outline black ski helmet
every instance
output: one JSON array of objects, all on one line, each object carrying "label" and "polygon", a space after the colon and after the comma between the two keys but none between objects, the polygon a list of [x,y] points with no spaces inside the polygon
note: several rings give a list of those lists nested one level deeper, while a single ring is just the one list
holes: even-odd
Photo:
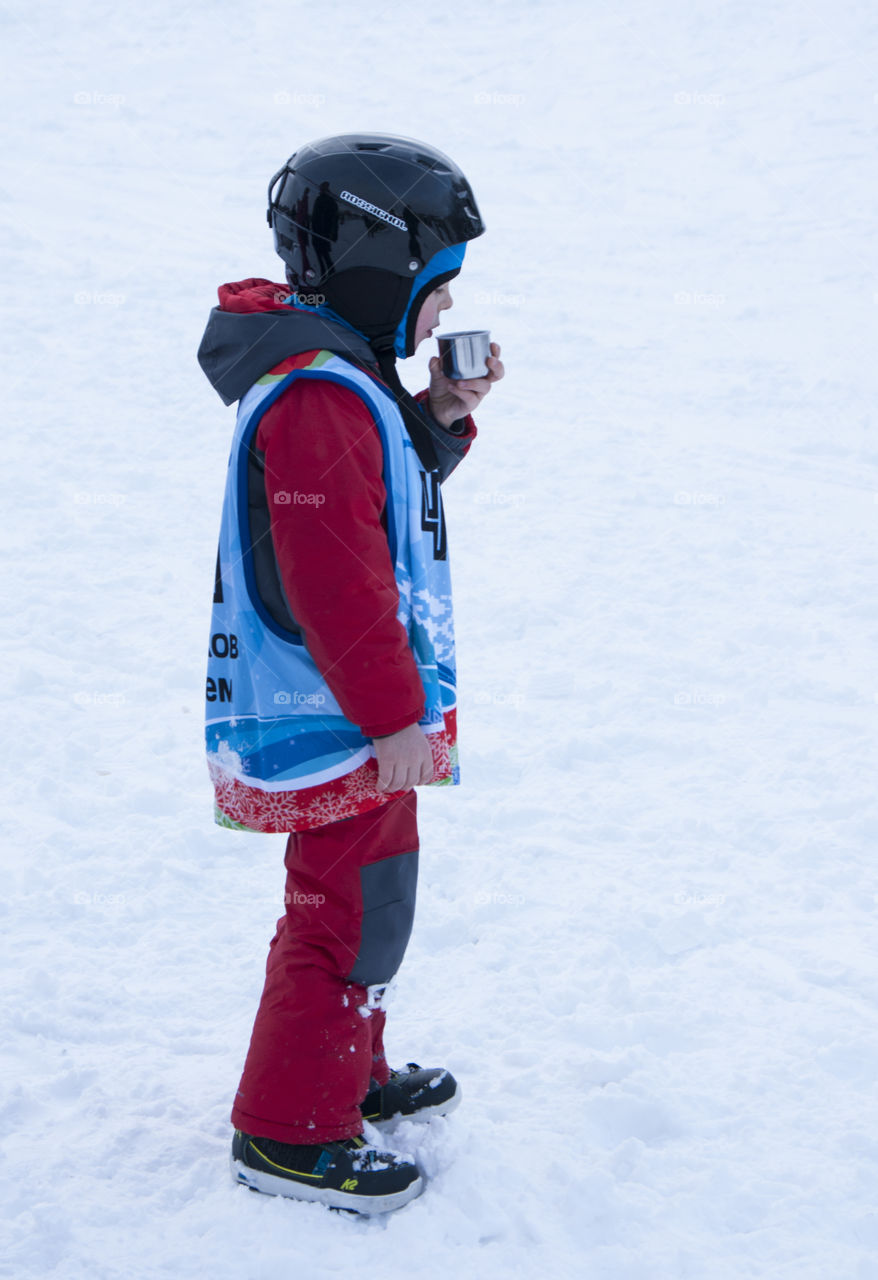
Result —
[{"label": "black ski helmet", "polygon": [[469,183],[457,165],[438,149],[412,139],[386,134],[348,134],[321,139],[299,148],[269,183],[267,219],[273,231],[276,251],[286,264],[286,278],[304,304],[324,299],[331,309],[363,333],[376,348],[394,349],[399,357],[413,353],[414,328],[421,303],[428,293],[459,272],[466,242],[482,234],[485,229]]}]

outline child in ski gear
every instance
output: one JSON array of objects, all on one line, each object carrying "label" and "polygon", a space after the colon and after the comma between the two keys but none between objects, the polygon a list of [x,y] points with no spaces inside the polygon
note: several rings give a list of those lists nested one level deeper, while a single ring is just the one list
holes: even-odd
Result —
[{"label": "child in ski gear", "polygon": [[412,354],[452,302],[448,283],[460,270],[467,242],[484,230],[469,184],[449,157],[424,144],[388,135],[348,135],[324,140],[299,150],[270,182],[268,215],[289,288],[256,278],[222,287],[199,350],[199,361],[226,404],[240,400],[221,525],[209,652],[206,736],[218,823],[241,829],[288,832],[286,908],[270,946],[265,985],[234,1110],[233,1164],[240,1180],[258,1189],[376,1212],[396,1207],[422,1189],[415,1163],[362,1144],[363,1117],[444,1114],[460,1099],[454,1078],[439,1068],[392,1073],[384,1057],[382,992],[399,967],[412,928],[418,855],[415,785],[458,783],[454,647],[446,534],[440,486],[467,451],[477,432],[469,414],[503,372],[496,343],[484,377],[451,383],[432,358],[429,389],[412,398],[399,381],[394,361]]}]

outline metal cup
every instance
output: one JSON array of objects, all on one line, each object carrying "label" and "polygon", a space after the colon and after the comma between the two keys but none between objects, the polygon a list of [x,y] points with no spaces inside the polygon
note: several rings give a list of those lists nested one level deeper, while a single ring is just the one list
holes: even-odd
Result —
[{"label": "metal cup", "polygon": [[489,371],[485,361],[490,355],[490,331],[463,331],[443,335],[437,338],[442,370],[446,377],[456,380],[464,380],[486,376]]}]

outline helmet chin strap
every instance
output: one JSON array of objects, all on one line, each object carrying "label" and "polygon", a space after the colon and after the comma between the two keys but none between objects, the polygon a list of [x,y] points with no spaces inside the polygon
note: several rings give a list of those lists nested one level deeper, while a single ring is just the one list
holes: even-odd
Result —
[{"label": "helmet chin strap", "polygon": [[394,335],[374,339],[370,344],[376,356],[382,378],[393,393],[407,430],[422,466],[428,471],[437,470],[438,460],[434,442],[434,430],[418,403],[401,383],[396,367],[396,354],[393,347]]}]

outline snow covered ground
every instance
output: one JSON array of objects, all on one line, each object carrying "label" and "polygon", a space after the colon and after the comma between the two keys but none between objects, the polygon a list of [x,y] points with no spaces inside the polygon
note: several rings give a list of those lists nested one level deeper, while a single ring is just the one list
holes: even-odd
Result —
[{"label": "snow covered ground", "polygon": [[[6,680],[0,1190],[3,1276],[273,1280],[275,1276],[588,1277],[592,1280],[873,1280],[878,1274],[876,647],[878,640],[875,168],[878,35],[874,5],[820,0],[442,4],[167,3],[30,6],[18,0],[2,7],[6,159],[0,176],[5,304]],[[282,892],[282,840],[215,829],[201,739],[201,698],[219,509],[233,419],[201,375],[194,354],[219,282],[282,274],[263,215],[267,178],[302,141],[359,127],[422,136],[451,153],[471,178],[488,227],[455,287],[454,327],[490,325],[508,371],[482,408],[478,444],[446,490],[457,606],[463,787],[422,794],[422,876],[417,924],[391,1009],[390,1058],[451,1066],[466,1091],[462,1109],[428,1128],[399,1124],[395,1144],[421,1154],[431,1184],[400,1214],[367,1222],[245,1193],[227,1178],[228,1121]],[[403,371],[413,389],[423,385],[421,355]]]}]

